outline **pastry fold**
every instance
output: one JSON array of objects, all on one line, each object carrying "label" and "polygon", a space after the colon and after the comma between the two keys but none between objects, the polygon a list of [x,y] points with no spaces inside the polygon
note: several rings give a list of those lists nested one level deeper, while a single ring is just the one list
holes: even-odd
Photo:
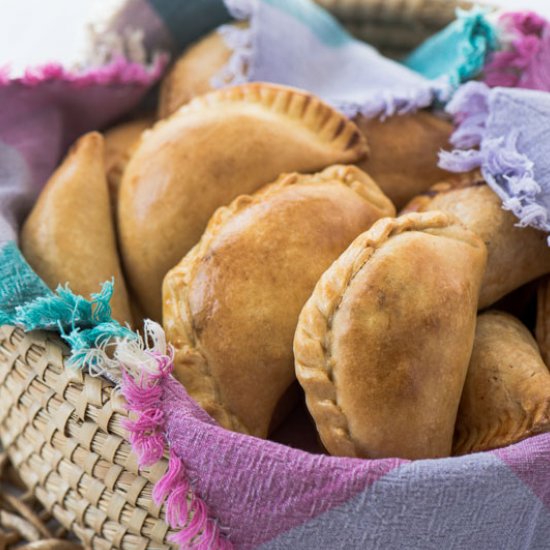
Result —
[{"label": "pastry fold", "polygon": [[111,304],[113,317],[122,323],[132,323],[126,287],[119,260],[104,161],[104,140],[98,132],[91,132],[79,139],[46,184],[23,227],[21,235],[21,247],[26,260],[51,289],[69,283],[71,290],[87,298],[100,290],[100,284],[114,277],[115,286]]},{"label": "pastry fold", "polygon": [[336,163],[354,163],[367,153],[366,142],[355,125],[338,112],[308,93],[285,87],[258,83],[220,90],[196,99],[144,134],[125,171],[120,191],[118,223],[123,259],[130,286],[145,314],[157,321],[161,316],[161,288],[163,278],[199,240],[210,217],[218,207],[228,204],[239,195],[253,192],[276,179],[282,172],[314,172]]},{"label": "pastry fold", "polygon": [[485,267],[486,249],[481,239],[461,225],[454,216],[441,212],[430,212],[377,221],[371,229],[359,236],[322,276],[301,313],[295,334],[294,345],[297,378],[305,391],[307,405],[316,423],[322,442],[332,455],[372,458],[397,457],[412,459],[450,456],[457,411],[473,344],[479,288]]},{"label": "pastry fold", "polygon": [[395,215],[394,207],[369,177],[355,167],[333,166],[316,175],[289,174],[250,196],[241,196],[214,214],[201,240],[179,264],[167,274],[163,286],[164,308],[164,326],[169,340],[175,347],[174,373],[194,399],[225,428],[266,438],[279,403],[295,380],[292,344],[299,313],[321,274],[358,234],[367,229],[380,217]]},{"label": "pastry fold", "polygon": [[134,150],[140,139],[143,132],[150,127],[154,123],[153,117],[147,116],[143,117],[119,124],[109,129],[104,133],[105,151],[105,166],[112,204],[115,213],[118,200],[118,196],[120,185],[124,171]]},{"label": "pastry fold", "polygon": [[454,214],[470,229],[480,236],[486,244],[488,252],[487,267],[480,294],[479,309],[486,308],[507,294],[528,282],[550,271],[550,249],[547,244],[545,233],[532,228],[516,226],[517,220],[511,212],[503,210],[501,200],[484,181],[479,173],[472,173],[455,177],[432,187],[429,191],[412,200],[402,212],[441,210]]},{"label": "pastry fold", "polygon": [[508,445],[535,434],[550,430],[550,373],[542,360],[536,343],[529,331],[520,321],[508,314],[496,311],[490,311],[478,317],[473,351],[457,418],[454,455],[488,450]]}]

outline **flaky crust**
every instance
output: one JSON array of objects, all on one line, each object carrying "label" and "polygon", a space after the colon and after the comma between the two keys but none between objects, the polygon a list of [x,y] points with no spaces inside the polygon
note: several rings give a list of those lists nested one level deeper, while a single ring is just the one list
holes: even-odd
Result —
[{"label": "flaky crust", "polygon": [[113,317],[123,323],[132,323],[125,283],[119,260],[103,159],[104,152],[102,136],[95,131],[80,138],[46,184],[23,227],[21,235],[21,247],[26,259],[50,288],[54,289],[59,285],[69,283],[71,290],[87,298],[100,290],[100,284],[115,277],[115,289],[111,304]]},{"label": "flaky crust", "polygon": [[357,117],[355,121],[368,140],[371,151],[369,157],[361,161],[358,166],[370,174],[399,210],[412,198],[448,176],[447,172],[439,168],[437,164],[439,150],[451,147],[448,141],[453,128],[452,124],[425,111],[412,114],[389,117],[384,120],[374,119],[367,119],[361,116]]},{"label": "flaky crust", "polygon": [[[461,226],[453,216],[440,212],[430,212],[426,214],[411,214],[395,219],[380,220],[368,231],[357,238],[323,275],[301,313],[294,341],[294,351],[297,377],[305,391],[307,404],[325,446],[332,454],[356,457],[400,456],[406,458],[423,458],[448,455],[451,450],[453,428],[474,334],[477,294],[485,262],[485,247],[478,237]],[[435,245],[435,241],[426,237],[441,237],[435,250],[441,257],[441,267],[432,261],[410,281],[411,290],[404,286],[399,274],[402,268],[412,262],[410,242],[421,263],[427,257],[421,250]],[[387,387],[380,383],[382,395],[361,393],[370,386],[376,393],[380,375],[375,364],[386,364],[390,381]],[[397,299],[392,294],[410,296],[412,311],[386,311],[393,304],[400,307],[408,301]],[[434,287],[428,273],[430,269],[444,277],[449,270],[448,280],[443,279]],[[416,336],[409,341],[397,339],[410,339],[410,329],[402,336],[402,318]],[[405,346],[418,351],[419,358],[408,358]],[[420,300],[429,310],[419,313],[414,299]],[[407,380],[413,381],[419,398],[410,393]],[[369,274],[381,266],[380,278],[368,279]],[[369,409],[369,400],[374,398],[380,413]],[[456,338],[451,350],[445,349],[451,337]],[[423,377],[426,363],[434,371]],[[385,281],[390,274],[397,275],[393,282]],[[463,315],[464,320],[456,324],[453,318]],[[424,299],[423,292],[431,293],[432,298]],[[416,415],[430,426],[417,422]],[[453,258],[443,265],[447,254]],[[427,409],[427,414],[421,415],[421,408]],[[399,401],[402,393],[403,411]],[[392,368],[398,373],[393,379]],[[445,310],[454,305],[452,312]]]},{"label": "flaky crust", "polygon": [[403,213],[414,211],[419,212],[434,210],[442,210],[454,214],[470,229],[479,235],[486,244],[488,252],[487,268],[480,293],[479,309],[488,307],[504,296],[523,285],[550,271],[550,249],[546,242],[546,235],[542,232],[528,227],[522,228],[517,226],[517,220],[513,214],[502,209],[502,201],[489,187],[477,171],[436,184],[427,192],[412,200],[404,209]]},{"label": "flaky crust", "polygon": [[512,444],[535,434],[550,430],[550,373],[542,360],[536,343],[528,330],[520,321],[508,314],[496,311],[490,311],[479,316],[472,356],[457,419],[455,441],[453,451],[455,455],[488,450]]},{"label": "flaky crust", "polygon": [[354,124],[341,114],[310,94],[286,87],[256,83],[222,90],[197,98],[144,134],[125,171],[120,191],[118,220],[122,254],[130,284],[143,310],[154,320],[161,317],[161,286],[164,275],[197,243],[210,217],[216,209],[244,193],[251,193],[288,171],[314,172],[332,164],[354,162],[367,153],[367,143]]},{"label": "flaky crust", "polygon": [[[378,218],[396,213],[394,207],[368,176],[353,166],[335,166],[313,176],[286,175],[252,195],[239,197],[228,206],[218,209],[210,221],[202,239],[166,277],[163,286],[165,331],[176,349],[175,374],[195,400],[223,426],[229,429],[265,437],[276,405],[294,379],[292,339],[299,312],[320,274],[354,237]],[[264,234],[267,226],[267,234],[276,234],[280,244],[253,244],[253,258],[246,258],[250,252],[249,242]],[[311,230],[303,240],[316,239],[317,247],[306,250],[298,235],[304,228],[295,219],[305,220]],[[297,193],[311,193],[285,207],[281,201],[298,197]],[[191,309],[198,293],[204,307]],[[216,325],[215,337],[209,336],[209,322]],[[254,261],[265,265],[265,272],[254,267]],[[213,260],[219,263],[211,267],[203,267]],[[334,210],[331,216],[326,216],[326,207]],[[258,341],[261,349],[249,351]],[[270,372],[258,371],[258,364]],[[229,238],[232,246],[223,247]],[[283,212],[294,212],[290,218]],[[266,284],[270,288],[263,294]],[[216,287],[219,276],[222,282]],[[268,301],[271,295],[276,302]]]}]

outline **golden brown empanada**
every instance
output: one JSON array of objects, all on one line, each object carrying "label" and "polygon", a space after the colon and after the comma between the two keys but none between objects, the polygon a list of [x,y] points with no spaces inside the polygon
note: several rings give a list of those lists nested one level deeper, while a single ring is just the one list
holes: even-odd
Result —
[{"label": "golden brown empanada", "polygon": [[496,311],[491,311],[478,316],[474,346],[457,418],[455,442],[453,452],[459,454],[482,451],[508,445],[535,434],[550,430],[550,373],[542,360],[536,342],[523,324],[508,314]]},{"label": "golden brown empanada", "polygon": [[109,129],[104,133],[105,165],[107,179],[109,186],[112,205],[116,213],[116,207],[119,189],[123,173],[134,149],[139,141],[141,134],[153,124],[154,120],[152,116],[145,116],[120,124]]},{"label": "golden brown empanada", "polygon": [[127,292],[118,256],[104,165],[104,149],[102,136],[95,131],[80,138],[48,181],[23,227],[21,235],[21,245],[24,256],[40,277],[54,290],[59,284],[69,283],[71,290],[88,298],[91,294],[99,291],[100,284],[115,277],[115,289],[111,302],[113,317],[122,323],[131,321]]},{"label": "golden brown empanada", "polygon": [[536,327],[535,330],[536,340],[540,349],[541,355],[546,365],[550,367],[550,276],[545,276],[538,282],[537,297]]},{"label": "golden brown empanada", "polygon": [[366,142],[354,124],[312,95],[294,89],[266,84],[249,84],[216,92],[196,99],[145,133],[124,174],[119,200],[119,232],[123,258],[129,282],[144,312],[154,320],[161,317],[161,288],[163,277],[198,241],[210,217],[217,208],[227,204],[240,194],[253,192],[288,171],[313,172],[336,163],[353,163],[367,153]]},{"label": "golden brown empanada", "polygon": [[[229,62],[232,52],[227,46],[223,37],[215,30],[185,50],[177,60],[162,82],[160,90],[158,114],[160,118],[168,117],[180,107],[200,95],[207,93],[213,89],[211,82],[213,77],[219,73]],[[245,27],[247,23],[234,23],[235,27]]]},{"label": "golden brown empanada", "polygon": [[448,456],[451,451],[456,415],[473,344],[479,288],[485,267],[486,249],[481,239],[461,225],[454,216],[440,211],[379,220],[370,230],[359,236],[323,275],[300,315],[294,342],[297,378],[305,391],[307,404],[325,446],[331,454],[367,458],[399,457],[412,459]]},{"label": "golden brown empanada", "polygon": [[299,313],[321,274],[355,237],[380,217],[394,215],[394,207],[370,178],[356,167],[334,166],[314,176],[286,175],[251,196],[240,196],[229,206],[218,210],[212,218],[200,242],[165,278],[163,287],[164,307],[164,325],[168,338],[175,347],[175,374],[193,398],[224,427],[262,437],[266,436],[277,404],[295,379],[292,342]]},{"label": "golden brown empanada", "polygon": [[516,226],[517,220],[513,214],[502,209],[502,203],[500,199],[483,180],[478,172],[453,178],[434,186],[426,193],[414,199],[402,212],[418,211],[441,210],[453,213],[470,229],[481,237],[487,246],[488,252],[487,268],[481,288],[479,309],[488,307],[505,295],[526,283],[550,271],[550,250],[546,242],[546,234],[530,227],[522,228]]},{"label": "golden brown empanada", "polygon": [[420,111],[413,114],[393,116],[383,120],[358,117],[354,120],[368,140],[371,153],[368,158],[358,163],[359,167],[369,173],[388,197],[392,200],[398,209],[402,208],[410,199],[446,177],[449,173],[437,167],[439,150],[449,147],[449,138],[453,128],[452,124],[426,111]]}]

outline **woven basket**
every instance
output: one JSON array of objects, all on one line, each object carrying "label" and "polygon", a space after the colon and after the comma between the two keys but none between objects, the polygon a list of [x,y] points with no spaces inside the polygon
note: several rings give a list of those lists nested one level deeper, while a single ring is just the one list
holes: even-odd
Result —
[{"label": "woven basket", "polygon": [[[163,460],[150,469],[138,469],[136,456],[132,453],[123,424],[128,415],[122,398],[107,381],[65,368],[64,363],[69,351],[58,337],[44,333],[24,334],[21,330],[11,327],[0,327],[0,441],[24,482],[48,511],[61,525],[70,530],[87,546],[99,550],[117,548],[130,550],[171,548],[166,538],[172,534],[164,520],[164,508],[155,506],[152,499],[153,486],[167,470],[167,461]],[[456,6],[468,7],[472,3],[449,0],[316,0],[337,15],[352,32],[397,57],[452,20]]]},{"label": "woven basket", "polygon": [[161,461],[151,468],[138,471],[136,456],[132,452],[122,424],[127,415],[123,400],[106,381],[66,368],[63,363],[69,351],[57,337],[43,333],[24,334],[20,329],[5,326],[0,328],[0,438],[21,478],[51,514],[66,528],[72,531],[88,546],[99,550],[117,548],[130,550],[170,548],[165,541],[170,532],[163,518],[163,510],[153,505],[152,486],[166,471],[167,461]]},{"label": "woven basket", "polygon": [[402,57],[427,38],[452,21],[455,17],[457,8],[469,9],[474,5],[481,5],[490,6],[491,1],[475,2],[464,0],[316,0],[316,2],[330,11],[340,19],[352,34],[376,46],[386,55],[396,58]]}]

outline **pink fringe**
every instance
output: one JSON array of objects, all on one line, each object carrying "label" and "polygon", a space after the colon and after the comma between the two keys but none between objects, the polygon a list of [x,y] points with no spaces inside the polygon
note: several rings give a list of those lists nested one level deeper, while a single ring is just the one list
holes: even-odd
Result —
[{"label": "pink fringe", "polygon": [[143,64],[129,61],[124,56],[119,56],[106,65],[90,68],[79,72],[68,70],[58,63],[51,63],[41,66],[28,68],[21,77],[10,78],[10,66],[0,67],[0,85],[5,86],[11,84],[20,84],[27,87],[34,87],[46,82],[61,81],[69,83],[73,87],[79,88],[94,85],[134,84],[139,85],[149,85],[159,78],[167,65],[169,60],[167,54],[162,53],[155,56],[151,65],[147,66]]},{"label": "pink fringe", "polygon": [[490,86],[516,87],[540,90],[550,91],[550,22],[533,12],[518,12],[506,13],[501,17],[500,22],[505,33],[510,33],[513,37],[508,49],[493,53],[484,71],[484,80]]},{"label": "pink fringe", "polygon": [[[172,449],[169,456],[168,469],[163,477],[158,481],[153,490],[153,500],[159,506],[164,503],[167,521],[171,528],[179,531],[170,537],[170,541],[185,549],[195,548],[201,550],[231,549],[232,545],[226,539],[222,538],[218,526],[210,518],[204,501],[193,492],[183,463]],[[152,465],[163,458],[166,443],[165,436],[165,417],[160,405],[164,393],[163,383],[170,375],[173,369],[173,357],[151,352],[157,363],[158,371],[154,373],[143,371],[138,381],[123,370],[122,392],[126,399],[128,409],[138,414],[137,421],[126,421],[125,426],[130,432],[129,440],[138,457],[140,467]]]}]

